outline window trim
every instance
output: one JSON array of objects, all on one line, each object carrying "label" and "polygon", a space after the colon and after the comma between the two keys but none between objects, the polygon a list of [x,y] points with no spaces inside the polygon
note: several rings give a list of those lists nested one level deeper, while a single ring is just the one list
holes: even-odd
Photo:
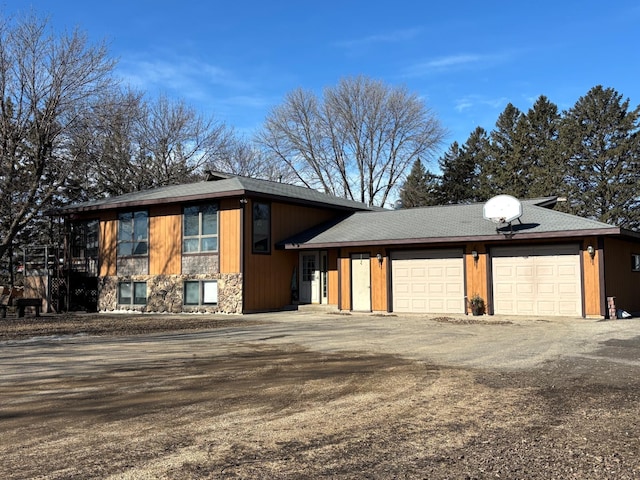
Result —
[{"label": "window trim", "polygon": [[[117,300],[117,305],[138,306],[143,306],[147,305],[148,301],[147,281],[118,281]],[[124,284],[131,284],[131,302],[122,302],[121,289]],[[145,293],[145,299],[143,303],[136,302],[136,286],[141,286],[139,285],[144,285]]]},{"label": "window trim", "polygon": [[640,272],[640,254],[631,253],[631,271],[634,272]]},{"label": "window trim", "polygon": [[[185,280],[183,283],[183,305],[188,307],[211,306],[217,306],[219,302],[218,280],[204,279],[202,280]],[[198,303],[187,303],[186,286],[188,284],[198,284]],[[204,290],[205,284],[215,284],[216,288],[216,302],[204,302]]]},{"label": "window trim", "polygon": [[[251,241],[252,253],[254,254],[271,255],[271,242],[272,234],[271,230],[272,224],[272,211],[270,202],[254,201],[252,203],[251,216],[252,214],[251,223],[252,230],[251,235]],[[267,215],[266,250],[256,249],[256,228],[256,206],[266,206]]]},{"label": "window trim", "polygon": [[[210,203],[206,203],[190,205],[187,205],[182,208],[182,242],[181,246],[183,255],[213,254],[218,253],[220,248],[219,241],[220,222],[219,211],[220,211],[218,202],[214,202]],[[216,215],[216,234],[202,234],[203,226],[203,207],[214,207]],[[187,216],[186,218],[185,211],[189,208],[198,208],[198,235],[185,235],[186,227],[185,223]],[[216,238],[216,246],[215,250],[202,250],[202,240],[209,238]],[[198,251],[185,251],[185,244],[186,240],[193,240],[198,239]]]},{"label": "window trim", "polygon": [[[130,258],[134,257],[139,258],[149,257],[149,239],[150,233],[149,214],[148,210],[135,210],[133,211],[127,211],[118,213],[117,222],[117,233],[116,237],[117,241],[116,250],[116,256],[119,258]],[[136,214],[144,214],[146,222],[145,231],[146,235],[143,239],[136,240],[135,235],[136,234],[135,227]],[[122,217],[126,215],[131,215],[131,219],[126,221],[130,222],[131,231],[130,238],[125,240],[121,239],[122,231],[121,227],[124,221]],[[131,252],[123,255],[119,252],[122,244],[131,244]],[[135,253],[135,245],[145,243],[146,245],[145,253]]]}]

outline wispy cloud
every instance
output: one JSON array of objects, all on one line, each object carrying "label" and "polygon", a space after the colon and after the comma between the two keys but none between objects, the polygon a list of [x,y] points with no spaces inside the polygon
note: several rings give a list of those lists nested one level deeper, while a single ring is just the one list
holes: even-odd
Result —
[{"label": "wispy cloud", "polygon": [[464,112],[479,107],[485,108],[489,107],[493,109],[504,108],[509,100],[505,97],[489,97],[481,95],[468,95],[456,100],[455,101],[454,109],[458,112]]},{"label": "wispy cloud", "polygon": [[500,53],[480,54],[463,53],[434,58],[426,61],[416,63],[405,69],[405,75],[411,77],[416,77],[439,73],[447,73],[451,71],[467,70],[472,69],[484,68],[506,62],[514,55],[510,52],[498,52]]},{"label": "wispy cloud", "polygon": [[398,30],[370,35],[364,37],[338,41],[333,44],[336,47],[353,50],[353,49],[364,48],[378,44],[385,44],[405,42],[413,39],[421,33],[421,28],[408,28],[406,29]]},{"label": "wispy cloud", "polygon": [[244,90],[249,88],[250,84],[245,80],[241,79],[226,69],[191,58],[149,60],[129,58],[119,64],[119,73],[125,83],[144,91],[153,91],[157,90],[175,92],[181,96],[187,98],[197,99],[203,95],[208,96],[211,91],[216,88],[223,88],[233,90]]}]

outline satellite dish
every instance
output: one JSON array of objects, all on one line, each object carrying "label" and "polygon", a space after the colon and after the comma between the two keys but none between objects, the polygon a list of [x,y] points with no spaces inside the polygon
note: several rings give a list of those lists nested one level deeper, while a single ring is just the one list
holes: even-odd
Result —
[{"label": "satellite dish", "polygon": [[520,201],[514,197],[509,195],[497,195],[486,202],[483,208],[483,217],[497,224],[511,223],[512,221],[521,217],[522,213],[522,205]]}]

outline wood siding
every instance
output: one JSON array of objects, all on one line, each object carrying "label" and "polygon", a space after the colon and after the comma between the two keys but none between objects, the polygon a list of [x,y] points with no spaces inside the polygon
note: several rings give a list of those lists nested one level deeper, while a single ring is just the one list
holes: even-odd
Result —
[{"label": "wood siding", "polygon": [[[468,300],[475,294],[481,295],[485,302],[485,311],[488,313],[493,311],[489,291],[490,280],[488,274],[488,267],[489,257],[485,244],[470,244],[465,247],[465,273],[466,287],[465,294],[467,298],[466,305],[466,312],[471,313],[470,305]],[[472,253],[475,250],[478,254],[478,258],[474,259]]]},{"label": "wood siding", "polygon": [[611,238],[604,239],[605,255],[605,289],[606,297],[612,296],[615,297],[616,307],[623,310],[636,313],[640,311],[640,272],[633,272],[631,269],[631,254],[640,254],[640,244],[630,242]]},{"label": "wood siding", "polygon": [[101,216],[99,227],[99,259],[100,263],[99,272],[99,276],[112,276],[116,275],[116,271],[117,259],[116,255],[117,239],[117,217],[115,212],[107,212]]},{"label": "wood siding", "polygon": [[220,203],[219,220],[219,243],[220,265],[220,273],[241,273],[241,237],[242,233],[241,224],[242,210],[240,206],[239,199],[224,200]]},{"label": "wood siding", "polygon": [[[598,247],[598,239],[594,237],[592,238],[587,238],[582,242],[581,255],[583,275],[583,306],[585,316],[595,316],[599,317],[605,315],[604,292],[604,285],[601,285],[601,270],[600,265],[603,253]],[[587,249],[589,245],[593,246],[595,250],[595,256],[592,258]]]},{"label": "wood siding", "polygon": [[327,300],[328,304],[338,306],[339,302],[339,287],[338,264],[338,250],[330,250],[328,253],[328,272],[327,276],[328,288],[328,296]]},{"label": "wood siding", "polygon": [[[371,263],[371,301],[372,311],[384,312],[388,311],[388,297],[387,293],[388,277],[388,258],[381,252],[375,251],[377,252],[372,252],[370,259]],[[380,262],[376,256],[379,253],[383,256]]]},{"label": "wood siding", "polygon": [[182,229],[182,211],[180,205],[162,205],[151,208],[149,212],[149,274],[154,275],[175,275],[181,273]]},{"label": "wood siding", "polygon": [[252,199],[245,205],[244,220],[244,310],[248,312],[279,309],[291,304],[291,282],[294,271],[298,269],[299,252],[290,250],[277,250],[274,245],[298,233],[332,219],[336,214],[332,210],[291,205],[275,202],[271,202],[271,254],[253,254],[252,249]]},{"label": "wood siding", "polygon": [[[375,312],[385,312],[389,310],[388,299],[388,282],[389,276],[388,271],[389,263],[384,249],[380,248],[369,249],[365,248],[345,248],[335,253],[339,257],[335,260],[339,268],[335,275],[337,282],[330,279],[330,286],[335,289],[335,295],[339,297],[334,303],[331,298],[328,303],[337,305],[340,310],[350,310],[352,306],[351,261],[351,254],[365,253],[369,255],[370,259],[371,285],[371,310]],[[379,262],[376,256],[379,252],[382,257],[382,263]]]},{"label": "wood siding", "polygon": [[339,282],[340,302],[338,306],[339,310],[351,310],[351,262],[349,250],[341,249],[340,256],[338,259],[339,267],[339,275],[340,279]]}]

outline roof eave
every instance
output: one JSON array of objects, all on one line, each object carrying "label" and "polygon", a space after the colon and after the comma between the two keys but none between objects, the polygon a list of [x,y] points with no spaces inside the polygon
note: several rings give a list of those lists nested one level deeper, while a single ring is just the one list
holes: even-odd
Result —
[{"label": "roof eave", "polygon": [[562,238],[572,238],[599,235],[620,235],[622,230],[618,227],[610,227],[612,228],[578,230],[570,231],[560,231],[532,233],[501,232],[497,234],[490,235],[468,236],[431,237],[421,238],[389,239],[356,241],[334,242],[326,242],[295,244],[290,243],[283,246],[284,250],[294,250],[313,249],[354,247],[366,245],[373,246],[394,245],[437,244],[480,242],[498,242],[514,240],[532,240]]},{"label": "roof eave", "polygon": [[227,191],[175,197],[167,197],[155,199],[149,199],[107,203],[102,203],[98,205],[90,205],[77,207],[71,206],[60,209],[59,214],[64,215],[78,213],[95,212],[127,208],[135,208],[174,203],[185,203],[212,199],[231,198],[244,196],[253,198],[268,199],[274,201],[280,201],[300,205],[329,208],[329,209],[343,211],[365,211],[370,209],[364,205],[360,208],[356,206],[340,205],[319,201],[300,199],[283,195],[277,195],[243,189],[241,189]]}]

